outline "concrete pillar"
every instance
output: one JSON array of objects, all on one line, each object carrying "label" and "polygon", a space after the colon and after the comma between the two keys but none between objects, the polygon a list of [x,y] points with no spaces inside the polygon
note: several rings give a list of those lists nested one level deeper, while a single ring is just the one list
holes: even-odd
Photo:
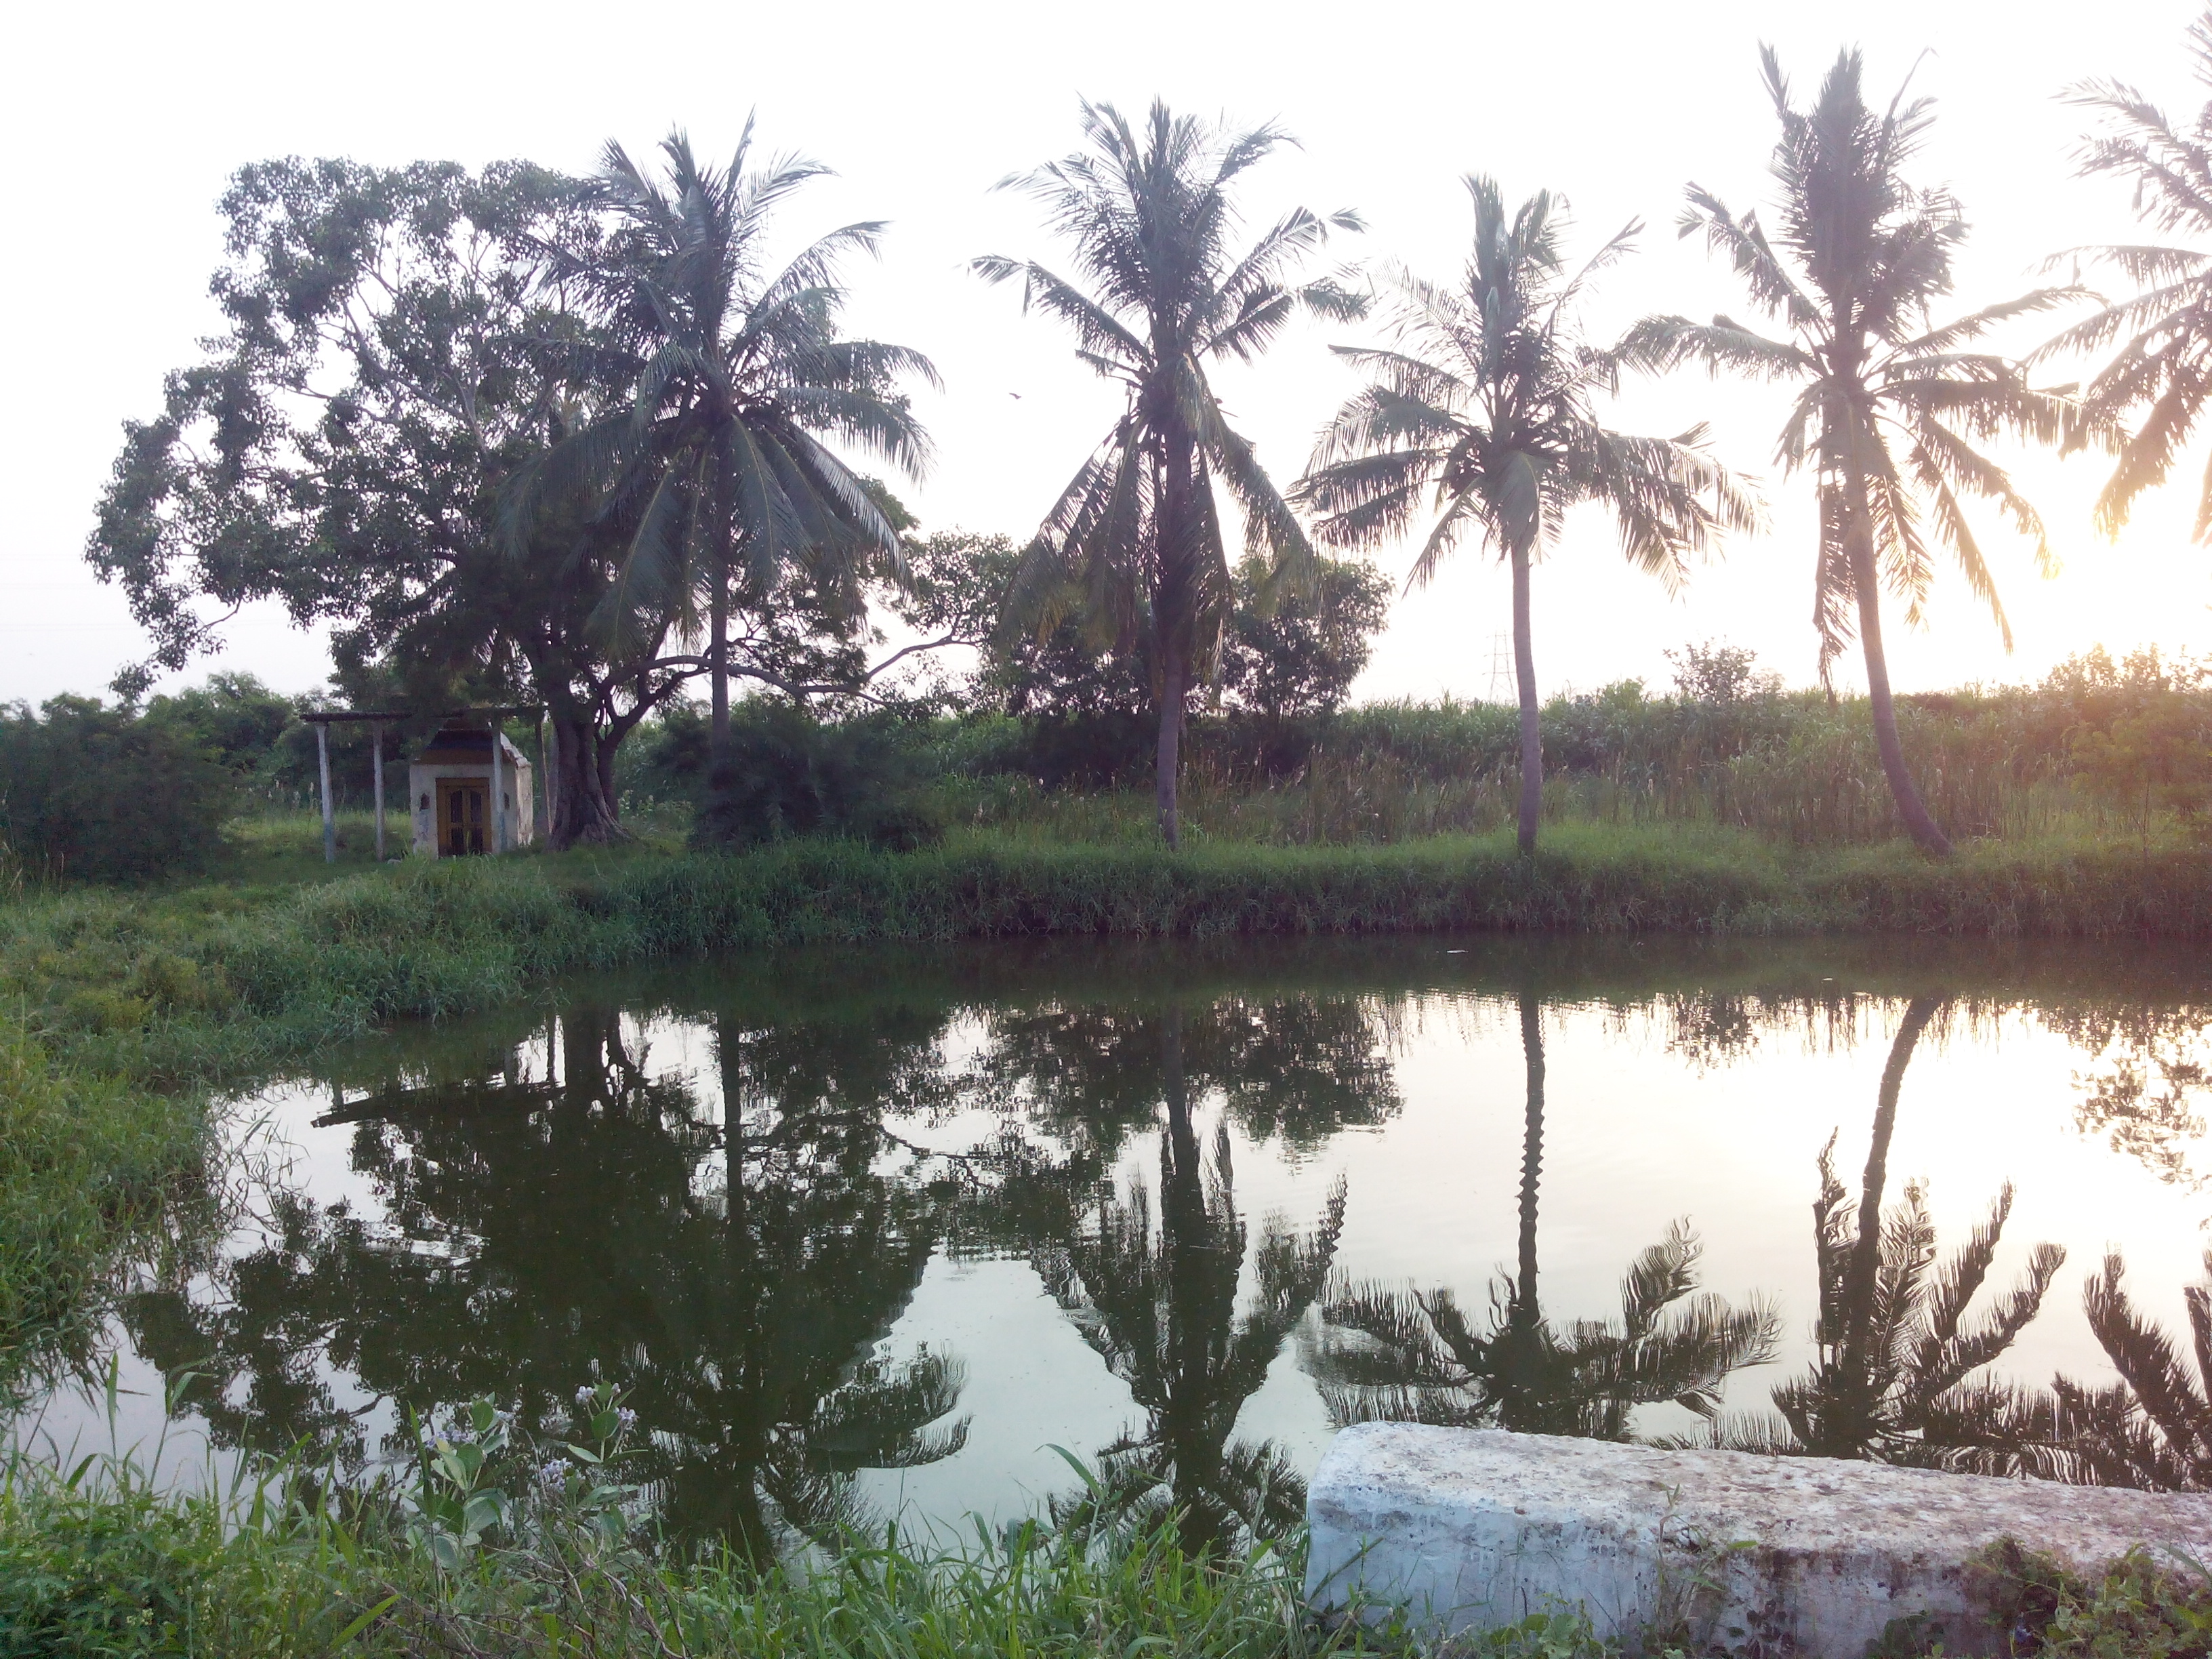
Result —
[{"label": "concrete pillar", "polygon": [[335,863],[335,838],[328,745],[328,721],[320,721],[317,723],[319,791],[325,857],[326,863]]},{"label": "concrete pillar", "polygon": [[386,856],[386,822],[384,758],[381,739],[381,721],[372,722],[374,759],[374,846],[376,860],[381,865]]},{"label": "concrete pillar", "polygon": [[506,851],[506,817],[503,804],[503,791],[500,726],[497,717],[494,716],[491,722],[490,802],[493,836],[491,851],[495,854]]}]

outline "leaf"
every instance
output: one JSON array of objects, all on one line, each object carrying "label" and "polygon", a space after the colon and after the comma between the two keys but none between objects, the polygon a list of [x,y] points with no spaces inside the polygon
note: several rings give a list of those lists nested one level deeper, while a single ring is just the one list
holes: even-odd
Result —
[{"label": "leaf", "polygon": [[397,1605],[401,1597],[395,1593],[360,1614],[332,1640],[332,1647],[342,1647],[361,1635],[372,1624]]}]

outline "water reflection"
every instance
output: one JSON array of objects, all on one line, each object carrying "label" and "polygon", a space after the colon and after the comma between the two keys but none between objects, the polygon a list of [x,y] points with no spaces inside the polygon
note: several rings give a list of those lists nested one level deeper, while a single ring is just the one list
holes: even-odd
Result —
[{"label": "water reflection", "polygon": [[[998,1494],[957,1471],[1052,1441],[1081,1455],[1096,1482],[1019,1495],[1076,1528],[1177,1516],[1194,1541],[1225,1541],[1289,1525],[1327,1425],[1380,1416],[2159,1486],[2212,1486],[2212,1261],[2182,1298],[2190,1334],[2176,1341],[2125,1291],[2117,1254],[2074,1303],[2060,1244],[2012,1242],[2018,1135],[1994,1117],[1947,1169],[1945,1193],[1998,1194],[1984,1216],[1935,1218],[1926,1133],[2025,1084],[2002,1068],[2008,1044],[2039,1043],[2049,1119],[2105,1196],[2083,1199],[2076,1250],[2119,1239],[2160,1300],[2184,1289],[2136,1221],[2148,1190],[2172,1210],[2191,1194],[2209,1004],[2193,984],[2157,1000],[2137,961],[2083,952],[1974,970],[1930,950],[1902,963],[1848,950],[1399,941],[1280,949],[870,953],[571,987],[555,1006],[399,1036],[328,1058],[306,1139],[319,1182],[274,1182],[224,1255],[155,1280],[125,1309],[125,1334],[224,1446],[276,1452],[305,1441],[356,1474],[392,1454],[407,1413],[488,1395],[551,1427],[581,1382],[613,1382],[642,1418],[653,1492],[670,1530],[760,1553],[884,1516],[907,1470],[919,1492]],[[1095,1402],[1013,1446],[975,1399],[1030,1364]],[[1838,1117],[1869,1136],[1856,1193],[1838,1177]],[[2049,1158],[2017,1230],[2053,1231]],[[987,1281],[1000,1301],[963,1325],[945,1314]]]},{"label": "water reflection", "polygon": [[2066,1254],[2056,1244],[2037,1243],[2015,1287],[1974,1314],[2013,1206],[2014,1188],[2007,1182],[1981,1224],[1939,1268],[1936,1237],[1922,1186],[1908,1181],[1899,1203],[1883,1208],[1900,1092],[1915,1051],[1944,1001],[1925,994],[1907,1002],[1883,1068],[1856,1215],[1833,1167],[1834,1137],[1820,1156],[1820,1194],[1814,1206],[1814,1250],[1820,1289],[1816,1359],[1808,1374],[1774,1389],[1772,1417],[1719,1423],[1713,1438],[1741,1449],[1879,1461],[1983,1474],[2055,1475],[2063,1472],[2043,1395],[1986,1375],[2037,1314]]},{"label": "water reflection", "polygon": [[1331,1299],[1310,1362],[1334,1422],[1400,1420],[1610,1439],[1628,1438],[1635,1407],[1669,1401],[1710,1419],[1718,1409],[1721,1389],[1732,1371],[1773,1358],[1781,1314],[1763,1301],[1736,1310],[1714,1295],[1694,1295],[1700,1245],[1684,1222],[1634,1260],[1621,1281],[1619,1322],[1581,1319],[1560,1326],[1543,1313],[1538,1269],[1538,1197],[1543,1157],[1546,1069],[1540,1001],[1526,988],[1516,999],[1525,1079],[1516,1273],[1492,1281],[1486,1319],[1478,1326],[1446,1287],[1423,1291],[1365,1283],[1349,1285]]},{"label": "water reflection", "polygon": [[[891,1366],[871,1353],[913,1291],[933,1245],[933,1183],[887,1159],[878,1103],[898,1093],[929,1035],[888,1021],[759,1032],[715,1021],[725,1110],[711,1113],[683,1077],[654,1070],[613,1007],[584,1006],[558,1021],[559,1069],[531,1080],[389,1090],[351,1105],[354,1168],[374,1178],[382,1214],[286,1201],[272,1238],[230,1265],[217,1298],[150,1292],[131,1310],[133,1340],[163,1369],[198,1371],[190,1395],[219,1443],[275,1450],[307,1438],[357,1468],[371,1455],[360,1426],[378,1401],[398,1399],[417,1409],[487,1395],[514,1403],[526,1422],[557,1426],[580,1381],[615,1382],[651,1431],[646,1468],[667,1527],[761,1550],[793,1528],[812,1534],[857,1520],[850,1480],[856,1469],[922,1464],[958,1450],[965,1426],[941,1425],[960,1391],[960,1366],[940,1352]],[[332,1365],[356,1378],[370,1402],[345,1408],[333,1397]]]},{"label": "water reflection", "polygon": [[[1341,1228],[1346,1192],[1340,1181],[1312,1230],[1297,1234],[1273,1219],[1265,1227],[1252,1265],[1250,1294],[1239,1309],[1249,1235],[1237,1204],[1230,1135],[1224,1123],[1204,1150],[1192,1115],[1193,1085],[1182,1007],[1173,1003],[1150,1023],[1158,1042],[1152,1093],[1165,1115],[1158,1127],[1158,1223],[1150,1192],[1137,1181],[1072,1209],[1060,1237],[1041,1242],[1034,1259],[1047,1287],[1146,1415],[1143,1424],[1100,1449],[1095,1486],[1058,1508],[1061,1524],[1089,1527],[1108,1521],[1147,1526],[1172,1513],[1194,1544],[1217,1545],[1248,1533],[1276,1537],[1302,1518],[1305,1486],[1280,1447],[1233,1440],[1236,1420],[1327,1279]],[[1310,1079],[1314,1062],[1336,1052],[1365,1057],[1366,1043],[1267,1044],[1270,1056],[1297,1055],[1286,1070]],[[1334,1101],[1357,1097],[1340,1074],[1316,1091]]]}]

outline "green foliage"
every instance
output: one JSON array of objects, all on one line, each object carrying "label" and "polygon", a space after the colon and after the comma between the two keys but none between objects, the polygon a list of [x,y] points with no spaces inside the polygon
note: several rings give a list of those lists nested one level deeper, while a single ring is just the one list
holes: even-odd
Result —
[{"label": "green foliage", "polygon": [[133,879],[204,868],[222,848],[222,826],[235,803],[232,776],[179,726],[104,707],[98,700],[65,696],[51,699],[35,714],[22,704],[0,710],[0,842],[23,867],[53,878]]},{"label": "green foliage", "polygon": [[[157,1214],[202,1150],[194,1103],[163,1099],[130,1084],[55,1060],[15,1011],[0,1012],[0,1404],[27,1374],[77,1354],[103,1296],[127,1267],[143,1224]],[[145,1000],[118,995],[134,1026],[148,1008]]]},{"label": "green foliage", "polygon": [[293,701],[276,693],[251,674],[225,671],[214,673],[201,685],[153,698],[145,709],[149,720],[174,727],[234,773],[250,775],[261,769],[297,716]]},{"label": "green foliage", "polygon": [[[1321,1628],[1303,1603],[1303,1540],[1291,1534],[1234,1554],[1195,1552],[1171,1524],[1094,1544],[1024,1522],[960,1545],[922,1545],[897,1533],[847,1537],[809,1561],[760,1567],[737,1557],[651,1558],[623,1510],[619,1485],[587,1463],[550,1480],[514,1455],[513,1440],[463,1480],[433,1473],[339,1510],[319,1498],[298,1468],[274,1468],[244,1492],[164,1496],[127,1460],[91,1459],[75,1478],[21,1455],[0,1466],[0,1655],[8,1659],[167,1659],[208,1653],[239,1659],[279,1656],[560,1656],[560,1659],[823,1659],[858,1653],[892,1659],[1082,1659],[1102,1651],[1165,1651],[1183,1659],[1328,1659],[1334,1654],[1417,1652],[1412,1632],[1389,1616]],[[1472,1650],[1495,1659],[1602,1659],[1586,1622],[1560,1613],[1480,1639]],[[441,1551],[413,1519],[465,1485],[488,1522],[475,1548]],[[437,1459],[477,1443],[446,1437]]]},{"label": "green foliage", "polygon": [[2169,701],[2155,709],[2117,718],[2107,730],[2078,732],[2074,744],[2073,766],[2090,792],[2133,823],[2140,836],[2147,837],[2157,811],[2169,812],[2196,833],[2203,834],[2207,801],[2212,801],[2212,725],[2203,709]]},{"label": "green foliage", "polygon": [[942,830],[920,792],[921,756],[895,717],[880,714],[826,725],[804,708],[780,700],[758,698],[732,711],[729,748],[694,831],[701,843],[750,846],[798,836],[849,836],[881,847],[907,850],[936,841]]},{"label": "green foliage", "polygon": [[1969,1591],[1995,1629],[2007,1638],[2007,1650],[2025,1659],[2204,1659],[2212,1653],[2212,1577],[2200,1563],[2178,1554],[2163,1560],[2141,1548],[2087,1574],[2007,1539],[1982,1551],[1966,1565]]}]

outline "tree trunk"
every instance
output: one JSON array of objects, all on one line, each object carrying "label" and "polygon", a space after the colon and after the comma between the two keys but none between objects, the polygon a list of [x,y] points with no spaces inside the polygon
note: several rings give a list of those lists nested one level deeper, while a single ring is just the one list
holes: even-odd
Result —
[{"label": "tree trunk", "polygon": [[1857,428],[1855,422],[1847,449],[1852,526],[1850,553],[1870,705],[1880,757],[1897,811],[1912,840],[1924,851],[1938,858],[1951,854],[1952,844],[1928,810],[1906,766],[1897,725],[1881,632],[1879,589],[1864,471],[1860,458]]},{"label": "tree trunk", "polygon": [[1540,727],[1540,712],[1533,661],[1533,643],[1530,610],[1530,560],[1528,550],[1517,548],[1512,555],[1512,621],[1516,685],[1520,710],[1521,768],[1516,844],[1521,856],[1534,854],[1542,802],[1542,753]]},{"label": "tree trunk", "polygon": [[1165,844],[1171,849],[1179,848],[1179,755],[1188,669],[1182,647],[1170,644],[1164,651],[1156,765],[1156,802],[1158,826]]},{"label": "tree trunk", "polygon": [[610,785],[614,743],[600,741],[589,718],[556,711],[550,717],[546,732],[555,765],[546,842],[555,851],[578,845],[605,845],[628,838],[619,822],[617,799]]},{"label": "tree trunk", "polygon": [[726,561],[718,571],[710,605],[710,765],[718,765],[726,760],[730,740],[730,719],[727,663],[728,642],[727,568]]}]

